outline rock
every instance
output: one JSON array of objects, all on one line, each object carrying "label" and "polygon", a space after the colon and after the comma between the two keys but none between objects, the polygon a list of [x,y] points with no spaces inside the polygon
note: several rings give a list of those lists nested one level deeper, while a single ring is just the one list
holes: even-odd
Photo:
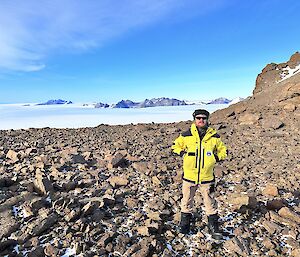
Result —
[{"label": "rock", "polygon": [[67,222],[77,220],[79,217],[81,213],[81,212],[80,208],[76,207],[78,208],[75,208],[69,211],[64,217],[64,218]]},{"label": "rock", "polygon": [[87,163],[87,162],[84,156],[80,154],[73,154],[71,157],[71,163],[74,164],[83,164]]},{"label": "rock", "polygon": [[58,249],[57,249],[52,245],[49,243],[48,242],[45,246],[44,250],[44,254],[47,256],[54,257],[58,256],[59,252]]},{"label": "rock", "polygon": [[240,125],[252,125],[257,123],[261,117],[259,114],[249,113],[245,113],[247,114],[242,114],[239,118]]},{"label": "rock", "polygon": [[152,179],[152,183],[156,185],[157,186],[161,186],[161,182],[158,178],[157,176],[153,176]]},{"label": "rock", "polygon": [[254,196],[250,196],[244,195],[246,196],[241,196],[233,197],[229,199],[229,203],[233,205],[234,207],[239,209],[240,208],[244,205],[245,206],[247,206],[251,208],[255,208],[257,205],[257,201],[255,197]]},{"label": "rock", "polygon": [[94,211],[96,208],[96,203],[92,202],[90,202],[85,205],[84,206],[81,211],[83,212],[81,213],[85,216],[91,215]]},{"label": "rock", "polygon": [[160,221],[161,220],[160,215],[160,213],[158,212],[153,212],[149,211],[151,212],[147,213],[148,218],[155,221]]},{"label": "rock", "polygon": [[235,238],[233,238],[229,240],[224,243],[224,247],[230,254],[236,253],[243,256],[249,256],[250,254],[250,250],[245,240],[241,238],[233,237]]},{"label": "rock", "polygon": [[277,116],[273,116],[266,118],[262,119],[261,123],[263,128],[266,129],[267,129],[271,128],[275,130],[283,127],[284,125],[284,123],[283,122],[279,120]]},{"label": "rock", "polygon": [[265,188],[263,189],[262,193],[263,195],[278,196],[278,190],[277,186],[271,184],[267,184]]},{"label": "rock", "polygon": [[107,168],[108,166],[108,169],[116,168],[117,167],[121,167],[126,165],[126,160],[125,158],[126,154],[118,153],[112,156],[107,156],[106,158],[109,162]]},{"label": "rock", "polygon": [[262,225],[271,235],[278,232],[280,232],[284,229],[282,227],[271,221],[265,220],[262,224]]},{"label": "rock", "polygon": [[39,171],[36,172],[36,177],[34,183],[35,190],[40,194],[42,195],[53,194],[54,191],[53,186],[49,179],[43,173]]},{"label": "rock", "polygon": [[50,228],[58,221],[58,217],[57,214],[53,213],[51,214],[42,220],[36,220],[33,227],[32,232],[33,235],[38,236],[42,233]]},{"label": "rock", "polygon": [[269,238],[265,237],[264,238],[262,242],[262,243],[266,248],[267,249],[269,250],[274,248],[275,246]]},{"label": "rock", "polygon": [[266,204],[267,209],[272,210],[278,210],[285,206],[284,202],[280,199],[272,199],[274,200],[267,201],[267,206]]},{"label": "rock", "polygon": [[299,257],[300,255],[300,248],[296,249],[293,249],[291,252],[291,256],[294,257]]},{"label": "rock", "polygon": [[18,155],[18,153],[13,150],[10,149],[7,153],[6,156],[6,158],[10,159],[13,163],[17,162],[19,160]]},{"label": "rock", "polygon": [[9,250],[11,250],[9,251],[13,250],[13,247],[17,245],[17,241],[12,239],[6,239],[8,240],[4,240],[0,242],[0,254],[2,251]]},{"label": "rock", "polygon": [[5,211],[1,211],[0,228],[0,241],[5,237],[7,237],[8,236],[19,228],[19,224],[12,214],[12,211],[8,210],[3,210]]},{"label": "rock", "polygon": [[[269,213],[268,213],[270,217],[270,219],[276,222],[281,224],[286,225],[293,227],[297,227],[298,225],[297,223],[287,218],[285,218],[279,215],[273,211],[269,211]],[[285,210],[284,212],[283,210],[282,213],[284,215],[286,215]],[[289,214],[287,215],[288,217],[289,215]]]},{"label": "rock", "polygon": [[45,256],[44,251],[42,246],[36,246],[38,247],[34,248],[34,250],[28,253],[27,254],[28,257],[43,257]]},{"label": "rock", "polygon": [[114,238],[117,237],[118,234],[114,232],[106,232],[98,241],[97,245],[101,247],[103,247],[108,246],[106,245],[113,241]]},{"label": "rock", "polygon": [[148,163],[146,162],[134,162],[132,165],[134,169],[135,169],[139,172],[143,173],[147,173],[148,167]]},{"label": "rock", "polygon": [[291,210],[287,207],[284,207],[279,210],[278,214],[283,217],[291,220],[299,224],[300,224],[300,215]]},{"label": "rock", "polygon": [[149,229],[147,226],[141,226],[136,228],[138,234],[142,236],[150,236]]},{"label": "rock", "polygon": [[129,183],[128,179],[121,177],[117,176],[113,176],[108,179],[109,182],[113,187],[118,186],[125,186]]},{"label": "rock", "polygon": [[289,103],[285,105],[284,104],[283,108],[285,111],[292,112],[296,110],[296,105],[291,103]]}]

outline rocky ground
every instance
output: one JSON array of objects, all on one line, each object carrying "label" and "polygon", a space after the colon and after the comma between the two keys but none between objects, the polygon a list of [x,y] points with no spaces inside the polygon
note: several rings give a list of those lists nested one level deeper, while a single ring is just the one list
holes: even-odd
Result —
[{"label": "rocky ground", "polygon": [[220,243],[211,239],[207,232],[205,216],[201,208],[202,198],[197,194],[192,235],[184,236],[177,231],[180,212],[182,159],[171,154],[170,148],[174,139],[190,126],[190,121],[170,124],[143,124],[120,126],[100,125],[94,128],[68,129],[56,129],[50,128],[0,131],[0,256],[186,256],[300,256],[300,139],[299,134],[300,100],[299,80],[296,76],[266,89],[259,84],[259,92],[243,102],[212,114],[211,125],[216,128],[229,149],[229,155],[226,161],[215,167],[217,179],[217,198],[219,205],[221,226],[227,234]]}]

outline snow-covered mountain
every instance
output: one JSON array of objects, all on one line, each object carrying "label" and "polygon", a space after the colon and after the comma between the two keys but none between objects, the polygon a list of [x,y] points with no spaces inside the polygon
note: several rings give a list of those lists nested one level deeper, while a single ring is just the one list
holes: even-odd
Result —
[{"label": "snow-covered mountain", "polygon": [[47,102],[35,104],[38,105],[51,105],[66,104],[70,104],[74,103],[72,101],[68,101],[60,99],[56,99],[58,100],[48,100]]},{"label": "snow-covered mountain", "polygon": [[143,108],[161,106],[172,106],[187,105],[184,101],[172,98],[172,99],[164,97],[159,98],[145,99],[144,101],[140,102],[134,102],[130,100],[122,100],[116,104],[110,106],[113,108]]},{"label": "snow-covered mountain", "polygon": [[244,100],[244,98],[238,97],[233,99],[232,99],[230,103],[229,102],[230,106],[232,104],[234,104]]},{"label": "snow-covered mountain", "polygon": [[208,104],[227,104],[231,102],[232,101],[228,99],[223,97],[219,97],[221,98],[218,98],[207,103]]}]

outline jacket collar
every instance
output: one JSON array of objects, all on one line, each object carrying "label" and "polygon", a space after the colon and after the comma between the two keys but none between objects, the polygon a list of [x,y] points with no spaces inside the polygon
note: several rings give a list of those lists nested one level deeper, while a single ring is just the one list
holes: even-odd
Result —
[{"label": "jacket collar", "polygon": [[[217,133],[215,129],[211,127],[208,127],[208,128],[205,135],[203,139],[205,141],[207,140],[215,134]],[[197,137],[200,140],[199,134],[196,126],[194,122],[191,126],[191,131],[192,135]]]}]

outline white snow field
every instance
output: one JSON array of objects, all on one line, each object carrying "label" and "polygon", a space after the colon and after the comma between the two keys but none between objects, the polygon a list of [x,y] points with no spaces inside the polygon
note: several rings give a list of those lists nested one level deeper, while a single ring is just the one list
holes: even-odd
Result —
[{"label": "white snow field", "polygon": [[224,104],[212,105],[197,105],[175,106],[152,107],[146,108],[132,108],[128,109],[116,108],[96,108],[91,104],[84,106],[81,104],[55,105],[38,105],[31,104],[28,106],[23,106],[26,104],[0,104],[0,130],[13,129],[42,128],[42,127],[63,128],[93,127],[101,124],[118,125],[144,123],[149,123],[153,122],[158,123],[163,123],[183,121],[192,119],[193,110],[202,108],[212,112],[218,109],[226,108],[228,105]]}]

